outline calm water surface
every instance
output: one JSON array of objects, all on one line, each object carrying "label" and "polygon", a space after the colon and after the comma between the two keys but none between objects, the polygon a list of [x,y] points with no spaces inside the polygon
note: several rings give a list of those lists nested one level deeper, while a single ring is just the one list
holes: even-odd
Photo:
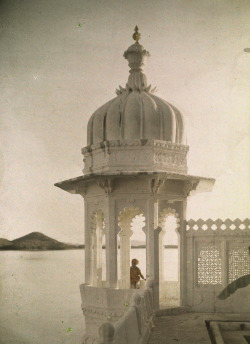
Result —
[{"label": "calm water surface", "polygon": [[[0,252],[0,269],[1,277],[0,281],[1,285],[0,291],[1,295],[0,306],[0,344],[49,344],[80,343],[80,339],[83,331],[83,315],[80,307],[81,303],[79,289],[79,284],[83,282],[84,270],[84,250],[71,250],[67,251],[57,251],[35,252],[13,251]],[[67,332],[67,328],[72,328],[72,332]]]},{"label": "calm water surface", "polygon": [[[81,309],[81,301],[79,289],[79,285],[84,282],[84,250],[70,250],[66,251],[52,251],[36,252],[14,251],[0,251],[0,344],[80,344],[84,329],[84,318]],[[145,249],[133,249],[131,253],[131,258],[136,257],[140,262],[140,268],[145,275]],[[170,274],[170,278],[174,279],[174,274]],[[167,259],[171,266],[169,259],[174,259],[174,256]],[[68,329],[73,331],[67,332]]]}]

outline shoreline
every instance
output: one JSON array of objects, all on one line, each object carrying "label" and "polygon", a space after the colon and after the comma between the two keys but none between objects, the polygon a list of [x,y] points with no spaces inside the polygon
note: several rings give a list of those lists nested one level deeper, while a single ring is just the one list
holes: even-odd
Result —
[{"label": "shoreline", "polygon": [[[85,249],[85,245],[82,246],[84,247],[78,247],[62,248],[44,249],[28,249],[22,248],[24,249],[18,248],[12,248],[10,247],[6,248],[2,247],[1,246],[0,251],[19,251],[34,252],[53,251],[59,251],[78,250],[83,250]],[[164,245],[164,248],[167,249],[178,249],[178,246],[176,245]],[[138,246],[131,246],[131,249],[146,249],[146,247],[145,245],[142,245]],[[103,245],[102,249],[106,249],[105,245],[104,247]],[[118,249],[120,249],[120,246],[118,246]]]}]

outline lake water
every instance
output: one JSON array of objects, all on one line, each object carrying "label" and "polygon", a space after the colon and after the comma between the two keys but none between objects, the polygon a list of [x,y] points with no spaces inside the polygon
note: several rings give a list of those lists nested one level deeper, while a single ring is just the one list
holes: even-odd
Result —
[{"label": "lake water", "polygon": [[[84,250],[68,250],[64,251],[50,251],[38,252],[16,251],[0,251],[0,344],[80,344],[84,329],[84,318],[81,309],[81,301],[79,289],[79,285],[84,283]],[[145,276],[145,249],[131,249],[131,258],[136,257],[140,262],[140,268]],[[172,266],[171,261],[174,261],[176,254],[172,251],[168,259],[168,266]],[[175,280],[175,273],[170,271],[168,279]],[[68,329],[72,329],[71,331],[67,332]]]}]

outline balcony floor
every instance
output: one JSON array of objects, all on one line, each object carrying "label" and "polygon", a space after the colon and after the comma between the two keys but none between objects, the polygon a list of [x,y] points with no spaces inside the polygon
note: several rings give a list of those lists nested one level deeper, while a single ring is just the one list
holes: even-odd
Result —
[{"label": "balcony floor", "polygon": [[[217,313],[186,313],[176,315],[158,316],[155,321],[155,326],[151,332],[148,344],[195,344],[193,343],[202,344],[212,344],[205,322],[206,320],[237,321],[250,321],[250,314],[246,315],[239,314]],[[224,338],[225,344],[239,343],[243,343],[244,338],[242,334],[238,333],[238,341],[232,341],[228,333]],[[236,336],[237,331],[232,331],[232,336]],[[230,340],[228,342],[228,335]]]}]

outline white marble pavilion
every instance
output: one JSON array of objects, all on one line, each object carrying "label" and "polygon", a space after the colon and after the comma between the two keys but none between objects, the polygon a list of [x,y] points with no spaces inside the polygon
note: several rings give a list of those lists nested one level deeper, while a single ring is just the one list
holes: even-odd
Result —
[{"label": "white marble pavilion", "polygon": [[[85,231],[85,283],[80,286],[82,299],[82,308],[85,315],[86,329],[85,343],[88,343],[88,338],[94,338],[99,326],[106,321],[113,323],[122,316],[134,293],[139,291],[130,289],[129,269],[130,265],[130,238],[133,233],[131,225],[134,218],[139,215],[143,216],[145,222],[142,230],[145,234],[146,242],[146,271],[147,281],[153,286],[154,302],[154,309],[158,309],[161,300],[168,300],[168,286],[163,277],[163,261],[162,254],[163,240],[166,230],[164,223],[169,215],[176,216],[179,256],[178,281],[171,287],[175,290],[180,306],[186,306],[187,277],[186,262],[187,258],[186,229],[186,208],[188,196],[200,192],[209,192],[215,183],[214,179],[189,175],[187,165],[188,146],[186,140],[184,117],[175,106],[156,96],[148,83],[143,70],[144,63],[149,54],[139,42],[140,36],[136,28],[133,37],[135,41],[123,54],[130,68],[128,80],[125,88],[120,86],[115,97],[96,110],[89,119],[87,131],[87,145],[81,150],[84,157],[84,175],[55,184],[58,187],[72,194],[79,194],[84,198],[85,226],[82,226]],[[102,246],[105,242],[106,247],[105,254],[106,276],[103,276],[104,262],[102,256]],[[118,241],[120,245],[120,263],[118,267]]]}]

